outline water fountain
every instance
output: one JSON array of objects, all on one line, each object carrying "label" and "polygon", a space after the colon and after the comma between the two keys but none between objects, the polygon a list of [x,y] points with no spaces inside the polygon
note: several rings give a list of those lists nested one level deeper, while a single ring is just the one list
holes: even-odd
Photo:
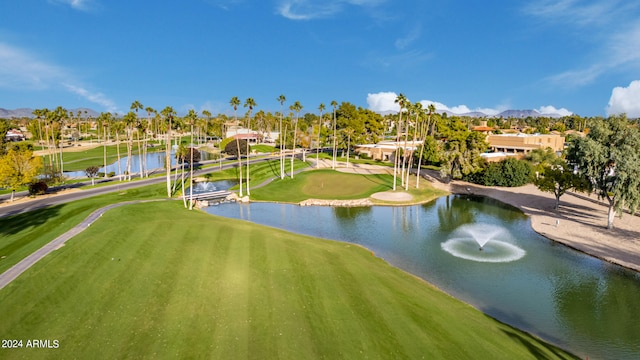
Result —
[{"label": "water fountain", "polygon": [[219,190],[214,182],[200,181],[196,182],[194,182],[193,187],[193,193],[196,194],[205,193],[214,191]]},{"label": "water fountain", "polygon": [[524,250],[508,241],[510,238],[510,234],[505,228],[494,225],[481,223],[475,223],[473,224],[466,224],[457,228],[449,239],[441,244],[442,249],[459,258],[481,262],[506,262],[515,261],[523,257],[526,253]]}]

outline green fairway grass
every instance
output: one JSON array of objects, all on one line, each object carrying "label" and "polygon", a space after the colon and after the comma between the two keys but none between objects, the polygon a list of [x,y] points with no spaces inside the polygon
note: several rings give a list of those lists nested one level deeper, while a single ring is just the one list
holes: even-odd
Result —
[{"label": "green fairway grass", "polygon": [[270,145],[260,144],[256,144],[258,145],[251,145],[251,150],[256,152],[259,153],[274,153],[276,152],[276,148],[274,146]]},{"label": "green fairway grass", "polygon": [[286,178],[282,180],[279,179],[263,187],[252,190],[251,198],[255,200],[290,202],[299,202],[310,198],[323,199],[336,199],[341,200],[365,198],[376,192],[391,190],[392,177],[386,174],[363,175],[337,172],[333,170],[325,170],[321,169],[302,172],[295,175],[294,179]]},{"label": "green fairway grass", "polygon": [[20,261],[24,258],[76,225],[86,218],[93,211],[109,204],[133,200],[159,199],[166,196],[166,184],[160,184],[126,190],[75,201],[4,218],[0,218],[0,272],[3,272]]},{"label": "green fairway grass", "polygon": [[241,221],[215,217],[198,211],[186,211],[181,203],[172,201],[128,205],[110,210],[90,227],[34,266],[0,292],[0,339],[40,339],[57,340],[57,349],[0,349],[0,358],[98,359],[144,358],[281,359],[355,359],[359,358],[392,359],[564,359],[576,357],[495,320],[406,273],[390,266],[367,250],[351,244],[317,239]]}]

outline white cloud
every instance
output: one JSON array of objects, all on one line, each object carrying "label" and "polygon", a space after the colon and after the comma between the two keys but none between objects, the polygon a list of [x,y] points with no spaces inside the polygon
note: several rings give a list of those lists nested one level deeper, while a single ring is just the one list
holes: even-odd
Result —
[{"label": "white cloud", "polygon": [[640,3],[617,0],[595,0],[586,2],[577,0],[541,0],[525,7],[525,13],[542,19],[554,21],[564,27],[580,28],[581,41],[588,41],[594,44],[593,52],[586,58],[596,59],[585,65],[556,74],[547,78],[554,84],[571,87],[588,85],[600,77],[612,71],[621,71],[623,67],[636,67],[640,59],[640,24],[632,16],[637,13]]},{"label": "white cloud", "polygon": [[597,0],[586,4],[577,0],[542,0],[528,4],[525,8],[525,12],[545,19],[556,20],[566,24],[575,24],[583,26],[606,23],[612,20],[623,7],[618,3],[621,1],[611,0]]},{"label": "white cloud", "polygon": [[81,11],[89,11],[94,8],[95,5],[94,0],[49,0],[49,2],[54,3],[66,5],[68,5],[74,9]]},{"label": "white cloud", "polygon": [[[430,104],[434,104],[437,113],[448,112],[459,115],[474,112],[479,112],[489,116],[494,116],[510,108],[506,105],[500,105],[494,108],[484,108],[480,107],[472,109],[465,105],[448,106],[438,101],[426,100],[419,100],[425,110]],[[398,95],[394,92],[381,92],[377,93],[369,93],[366,100],[370,110],[377,112],[384,113],[392,112],[397,113],[400,107],[395,102]],[[536,110],[542,114],[558,114],[562,116],[567,116],[573,113],[565,108],[559,109],[549,105],[543,106]],[[638,87],[640,90],[640,81],[638,81]]]},{"label": "white cloud", "polygon": [[574,113],[570,111],[565,108],[562,108],[558,109],[553,106],[549,105],[547,106],[543,106],[538,109],[536,109],[539,113],[544,114],[557,114],[561,116],[569,116],[573,114]]},{"label": "white cloud", "polygon": [[0,42],[0,87],[8,88],[27,89],[44,89],[49,87],[51,83],[59,79],[63,78],[67,75],[65,70],[55,65],[49,64],[39,59],[35,56],[21,49]]},{"label": "white cloud", "polygon": [[416,25],[418,26],[413,27],[410,31],[405,37],[397,39],[395,42],[395,47],[398,49],[402,50],[421,37],[422,28],[420,24]]},{"label": "white cloud", "polygon": [[98,104],[112,112],[116,107],[112,100],[103,94],[89,91],[84,87],[79,85],[75,75],[70,71],[60,66],[42,60],[42,56],[32,54],[27,51],[5,43],[0,43],[0,87],[12,90],[42,91],[51,90],[56,91],[61,87],[72,93],[79,95],[89,101]]},{"label": "white cloud", "polygon": [[[398,95],[394,92],[380,92],[378,93],[369,93],[367,96],[367,103],[370,110],[378,112],[398,112],[399,108],[395,101]],[[462,114],[474,111],[478,111],[488,115],[494,115],[506,109],[479,108],[472,110],[465,105],[459,105],[450,107],[440,102],[428,100],[419,100],[425,110],[431,103],[436,107],[436,111],[440,113],[446,111],[457,114]]]},{"label": "white cloud", "polygon": [[84,98],[94,103],[102,106],[108,110],[112,112],[117,110],[114,102],[103,94],[99,92],[92,92],[82,87],[65,83],[64,85],[67,90]]},{"label": "white cloud", "polygon": [[391,111],[396,112],[399,110],[399,106],[395,102],[397,94],[393,92],[378,92],[380,93],[373,94],[369,93],[366,100],[370,110],[377,112],[389,112]]},{"label": "white cloud", "polygon": [[340,12],[344,9],[345,5],[350,5],[366,7],[374,7],[388,0],[281,0],[276,12],[286,18],[292,20],[309,20],[319,18],[325,18]]},{"label": "white cloud", "polygon": [[436,112],[441,113],[446,111],[451,113],[458,114],[463,114],[473,112],[480,112],[486,115],[491,116],[496,115],[508,108],[501,106],[498,108],[479,108],[471,109],[466,105],[448,106],[440,102],[428,100],[421,100],[423,108],[425,108],[432,104],[436,107]]},{"label": "white cloud", "polygon": [[640,118],[640,80],[635,80],[630,83],[628,87],[615,87],[612,92],[606,111],[608,115],[626,113],[629,118]]}]

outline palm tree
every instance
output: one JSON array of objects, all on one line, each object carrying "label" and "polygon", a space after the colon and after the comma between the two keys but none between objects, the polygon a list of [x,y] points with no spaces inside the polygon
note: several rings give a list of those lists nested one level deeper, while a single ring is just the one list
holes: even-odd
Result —
[{"label": "palm tree", "polygon": [[[59,147],[60,151],[59,154],[60,163],[59,173],[62,177],[64,170],[63,154],[62,133],[63,129],[65,125],[65,122],[69,119],[69,115],[67,110],[60,106],[58,106],[54,111],[54,121],[57,123],[59,131],[58,130],[56,138],[60,137],[59,142],[60,140]],[[55,146],[55,139],[54,141],[54,148]]]},{"label": "palm tree", "polygon": [[[251,116],[253,108],[257,106],[255,100],[250,97],[245,100],[244,107],[248,107],[249,109],[247,116],[247,131],[250,131],[251,127]],[[247,195],[250,196],[250,183],[249,185],[250,177],[250,166],[249,157],[250,151],[249,141],[247,137],[246,149],[247,148],[246,174],[246,185]]]},{"label": "palm tree", "polygon": [[407,110],[407,115],[404,122],[404,141],[402,153],[401,175],[401,184],[404,188],[406,186],[405,181],[405,175],[408,170],[405,166],[406,164],[408,168],[407,162],[409,151],[408,153],[407,145],[409,129],[410,124],[409,120],[411,116],[411,111],[413,110],[412,103],[407,100],[405,106]]},{"label": "palm tree", "polygon": [[331,100],[331,105],[333,108],[333,152],[332,165],[332,169],[336,168],[337,146],[336,142],[337,140],[337,134],[336,113],[336,108],[338,104],[335,100]]},{"label": "palm tree", "polygon": [[[411,109],[415,114],[415,119],[413,133],[413,145],[414,149],[417,139],[417,134],[420,122],[420,119],[423,111],[422,109],[422,105],[419,101],[411,105]],[[410,175],[410,171],[413,161],[413,151],[411,151],[408,161],[407,167],[407,171],[405,185],[405,191],[409,191],[408,190]],[[406,145],[406,139],[405,142]],[[408,131],[408,126],[407,129]]]},{"label": "palm tree", "polygon": [[[198,116],[196,110],[190,109],[186,117],[189,120],[191,136],[191,144],[189,148],[190,156],[190,168],[189,185],[190,183],[189,190],[190,188],[189,197],[189,210],[192,210],[193,206],[193,195],[192,191],[193,187],[193,155],[194,151],[193,144],[193,128]],[[184,189],[184,184],[183,187]],[[183,196],[184,198],[184,193]]]},{"label": "palm tree", "polygon": [[398,145],[399,139],[401,135],[402,117],[402,112],[407,99],[401,92],[396,98],[394,102],[398,104],[400,108],[399,111],[399,119],[397,123],[396,132],[397,132],[396,137],[396,143],[395,147],[396,149],[394,159],[394,168],[393,189],[395,192],[396,188],[396,183],[398,167],[399,155]]},{"label": "palm tree", "polygon": [[[421,134],[421,140],[422,144],[419,157],[418,158],[418,167],[416,177],[416,189],[420,188],[419,187],[419,182],[421,167],[421,163],[425,145],[426,141],[426,136],[428,132],[428,129],[422,129]],[[427,125],[428,127],[431,121],[431,116],[435,111],[435,105],[433,104],[429,104],[427,108],[428,110],[428,118]]]},{"label": "palm tree", "polygon": [[208,131],[211,120],[212,115],[210,111],[208,110],[203,110],[202,113],[202,115],[206,117],[206,128],[204,132],[205,136],[208,136]]},{"label": "palm tree", "polygon": [[[130,110],[135,112],[134,116],[130,116],[132,117],[127,122],[129,126],[128,129],[128,154],[129,158],[127,162],[127,175],[129,180],[131,180],[131,172],[130,165],[132,161],[133,134],[134,126],[138,131],[139,121],[138,114],[138,110],[144,109],[143,105],[136,99],[130,106]],[[143,169],[143,165],[141,160],[139,167],[140,175],[142,178]],[[137,140],[138,148],[138,152],[140,155],[140,147],[139,134],[137,131],[138,142]]]},{"label": "palm tree", "polygon": [[133,111],[129,111],[123,118],[125,124],[127,136],[127,157],[128,155],[126,166],[126,174],[125,178],[128,180],[131,180],[131,170],[132,156],[133,134],[133,128],[137,121],[137,115]]},{"label": "palm tree", "polygon": [[107,113],[102,112],[98,118],[99,122],[102,126],[103,130],[103,166],[104,176],[106,179],[107,175],[107,165],[106,148],[107,140],[106,142],[107,137],[106,136],[108,124],[109,121],[111,116],[111,113],[107,112]]},{"label": "palm tree", "polygon": [[[175,154],[176,160],[180,165],[181,183],[181,187],[183,203],[184,207],[187,208],[186,196],[185,191],[184,167],[187,158],[189,149],[181,143],[176,150]],[[174,192],[177,186],[177,179],[178,171],[176,171],[174,185]]]},{"label": "palm tree", "polygon": [[279,130],[280,138],[280,167],[281,179],[284,179],[284,163],[283,142],[283,130],[282,126],[283,118],[283,106],[286,101],[286,97],[282,94],[277,98],[277,100],[281,105]]},{"label": "palm tree", "polygon": [[322,121],[323,111],[325,110],[325,106],[324,103],[321,103],[318,108],[320,112],[318,128],[318,134],[316,163],[316,168],[319,168],[319,159],[320,141],[322,125]]},{"label": "palm tree", "polygon": [[113,130],[115,134],[116,140],[117,159],[118,169],[118,173],[119,181],[122,181],[122,174],[121,161],[119,135],[122,130],[123,130],[124,124],[121,122],[117,121],[117,112],[116,114],[116,118],[114,119]]},{"label": "palm tree", "polygon": [[291,162],[291,177],[293,180],[294,174],[294,161],[296,146],[296,136],[299,116],[299,112],[302,110],[303,106],[301,105],[299,101],[295,101],[295,103],[294,104],[290,106],[290,110],[294,111],[296,114],[295,126],[294,131],[294,135],[292,151]]},{"label": "palm tree", "polygon": [[172,107],[166,106],[161,112],[167,123],[166,139],[165,144],[165,161],[166,171],[167,191],[168,197],[171,197],[171,159],[170,155],[171,151],[171,134],[172,120],[176,113]]},{"label": "palm tree", "polygon": [[[150,130],[154,135],[153,122],[153,121],[151,117],[152,114],[156,114],[156,110],[151,107],[146,107],[145,110],[146,111],[148,116],[147,121],[147,128],[145,129],[150,129]],[[144,151],[143,157],[144,161],[145,177],[149,177],[148,170],[146,162],[147,148],[148,141],[147,132],[146,130],[144,133],[144,142],[143,153]]]},{"label": "palm tree", "polygon": [[346,167],[348,168],[349,167],[350,147],[350,143],[351,137],[355,134],[355,130],[353,128],[349,127],[346,128],[342,130],[345,135],[347,135],[347,163]]},{"label": "palm tree", "polygon": [[237,109],[237,108],[241,103],[238,97],[235,96],[231,98],[230,103],[234,110],[234,115],[236,134],[235,136],[236,140],[237,155],[238,163],[239,185],[240,186],[239,191],[239,196],[243,198],[242,163],[241,157],[242,155],[240,149],[238,133]]},{"label": "palm tree", "polygon": [[429,112],[428,117],[428,123],[430,123],[430,131],[429,131],[431,136],[435,136],[435,119],[432,123],[431,119],[431,115],[436,111],[435,105],[434,104],[430,104],[428,107]]},{"label": "palm tree", "polygon": [[41,145],[43,144],[42,133],[42,128],[41,123],[42,119],[46,114],[46,109],[36,109],[31,113],[36,116],[38,124],[39,144]]}]

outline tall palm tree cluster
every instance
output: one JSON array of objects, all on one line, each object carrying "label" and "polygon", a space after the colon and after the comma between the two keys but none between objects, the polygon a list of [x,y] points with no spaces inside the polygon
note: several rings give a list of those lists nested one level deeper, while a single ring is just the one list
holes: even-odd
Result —
[{"label": "tall palm tree cluster", "polygon": [[[414,151],[417,144],[420,144],[420,152],[417,160],[418,166],[416,174],[416,188],[419,188],[420,170],[427,136],[434,136],[435,130],[435,121],[431,121],[436,109],[434,104],[429,104],[425,112],[420,102],[412,103],[406,98],[404,94],[400,93],[395,99],[395,103],[399,105],[398,119],[395,125],[396,133],[394,159],[394,173],[393,190],[396,190],[397,177],[400,176],[401,182],[401,186],[407,191],[409,186],[410,169],[412,168],[414,159]],[[411,133],[413,146],[408,147],[408,140]]]},{"label": "tall palm tree cluster", "polygon": [[[263,135],[277,132],[276,146],[279,152],[280,178],[294,177],[294,158],[301,151],[304,157],[315,141],[316,163],[320,165],[320,153],[324,137],[332,148],[331,168],[337,168],[338,148],[346,146],[348,167],[351,144],[363,138],[359,137],[361,130],[344,123],[338,124],[339,116],[338,102],[333,100],[329,103],[333,111],[329,112],[323,102],[318,107],[319,115],[307,114],[302,119],[301,112],[304,107],[299,101],[294,101],[285,113],[286,96],[282,94],[275,99],[280,105],[280,111],[274,114],[255,110],[257,103],[251,96],[243,102],[235,95],[228,102],[233,110],[233,121],[223,114],[213,117],[210,111],[205,110],[199,113],[191,109],[186,116],[180,117],[170,105],[159,111],[151,107],[146,107],[138,100],[133,101],[128,112],[124,114],[104,112],[94,119],[78,111],[75,115],[60,107],[54,110],[38,109],[33,112],[36,118],[32,128],[43,145],[49,150],[47,154],[47,165],[53,173],[61,175],[64,170],[62,151],[63,143],[63,130],[69,129],[88,136],[103,145],[103,167],[107,168],[107,145],[115,145],[117,156],[117,175],[120,180],[129,181],[136,176],[143,178],[151,175],[145,161],[150,141],[164,146],[168,197],[176,192],[180,182],[184,194],[185,184],[185,165],[189,163],[189,179],[193,178],[193,147],[204,143],[213,136],[224,138],[230,125],[235,126],[235,142],[237,150],[237,167],[241,197],[250,195],[250,146],[247,140],[245,149],[240,149],[239,128],[254,129]],[[398,143],[404,135],[405,147],[412,124],[414,141],[424,139],[429,130],[430,114],[435,110],[430,107],[428,118],[418,105],[412,106],[401,93],[396,101],[400,106],[396,128]],[[408,154],[398,149],[395,156],[394,176],[400,176],[403,185],[408,184],[408,176],[412,161]],[[177,142],[187,131],[191,139],[188,149]],[[135,170],[132,158],[135,148],[141,159]],[[242,104],[245,109],[244,121],[239,120],[237,110]],[[126,150],[126,163],[121,162],[121,144]],[[174,173],[172,167],[172,152],[178,163]],[[192,195],[190,191],[188,208],[193,208]],[[288,156],[290,163],[288,172],[285,163]],[[111,176],[105,171],[102,176]]]}]

